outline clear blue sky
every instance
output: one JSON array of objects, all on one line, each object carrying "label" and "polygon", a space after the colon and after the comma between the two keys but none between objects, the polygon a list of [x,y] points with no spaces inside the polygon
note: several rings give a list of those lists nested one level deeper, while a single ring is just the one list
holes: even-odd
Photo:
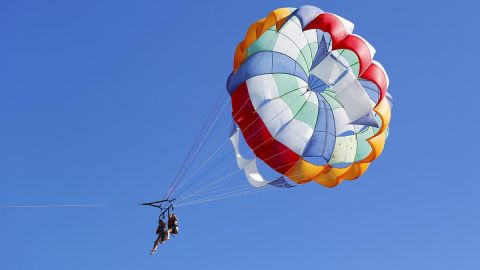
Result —
[{"label": "clear blue sky", "polygon": [[381,157],[360,180],[329,189],[314,185],[288,192],[274,192],[179,209],[183,234],[160,249],[158,256],[147,255],[153,240],[157,212],[152,209],[137,207],[78,208],[72,209],[0,209],[0,269],[366,269],[454,269],[471,270],[480,268],[479,158],[480,146],[477,139],[479,90],[477,85],[478,3],[462,1],[223,1],[147,1],[1,1],[0,7],[0,204],[111,203],[138,202],[160,197],[174,176],[231,69],[234,50],[250,23],[278,7],[311,4],[349,19],[356,24],[355,32],[369,40],[377,49],[376,59],[382,62],[391,77],[390,91],[395,99],[390,139]]}]

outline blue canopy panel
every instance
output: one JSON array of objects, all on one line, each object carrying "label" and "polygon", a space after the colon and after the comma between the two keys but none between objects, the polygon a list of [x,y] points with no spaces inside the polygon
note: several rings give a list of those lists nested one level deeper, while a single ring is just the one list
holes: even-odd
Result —
[{"label": "blue canopy panel", "polygon": [[315,56],[313,60],[312,65],[310,68],[310,71],[315,67],[329,54],[330,48],[331,38],[329,34],[329,33],[321,31],[322,30],[314,30],[317,32],[318,48]]},{"label": "blue canopy panel", "polygon": [[352,124],[359,125],[370,126],[378,128],[379,126],[377,121],[375,118],[374,114],[371,112],[369,112],[369,113],[365,115],[353,122],[350,123]]},{"label": "blue canopy panel", "polygon": [[390,108],[392,111],[393,107],[393,98],[389,92],[387,92],[385,96],[386,97],[388,102],[389,102]]},{"label": "blue canopy panel", "polygon": [[227,80],[227,89],[230,95],[237,89],[240,84],[253,77],[266,74],[275,74],[279,73],[288,74],[300,78],[306,82],[308,81],[307,76],[302,68],[295,60],[284,54],[272,51],[260,51],[250,56],[239,68],[235,74],[232,73]]},{"label": "blue canopy panel", "polygon": [[[315,30],[317,31],[317,37],[319,41],[318,44],[318,49],[312,63],[312,66],[310,67],[310,71],[318,65],[329,53],[329,48],[330,46],[329,44],[330,40],[328,35],[326,39],[324,34],[329,35],[323,32],[319,30]],[[308,83],[311,90],[319,93],[324,91],[330,86],[319,78],[312,74],[310,74],[308,79]]]},{"label": "blue canopy panel", "polygon": [[324,13],[324,11],[314,6],[309,5],[305,5],[296,9],[290,16],[290,17],[295,16],[298,18],[301,24],[302,29],[304,29],[306,25],[307,25],[320,14]]},{"label": "blue canopy panel", "polygon": [[[377,85],[369,80],[359,79],[359,81],[362,86],[365,90],[371,99],[376,103],[377,103],[380,95],[380,91]],[[388,91],[385,96],[386,97],[391,109],[393,109],[393,98]]]},{"label": "blue canopy panel", "polygon": [[335,144],[335,140],[336,134],[334,116],[332,110],[330,106],[323,96],[316,92],[318,99],[318,114],[317,121],[315,127],[314,132],[302,156],[307,160],[317,165],[322,165],[327,164],[331,157]]},{"label": "blue canopy panel", "polygon": [[380,95],[380,91],[376,84],[368,80],[362,79],[358,79],[358,80],[362,87],[363,87],[370,98],[370,99],[376,103],[377,103]]},{"label": "blue canopy panel", "polygon": [[291,184],[286,180],[287,179],[283,176],[280,176],[279,178],[268,183],[268,185],[275,186],[273,187],[286,188],[291,188],[296,186]]},{"label": "blue canopy panel", "polygon": [[311,74],[309,77],[308,82],[309,88],[313,91],[319,93],[324,91],[330,86],[327,84],[322,80],[315,76],[316,75]]},{"label": "blue canopy panel", "polygon": [[338,163],[330,164],[330,165],[335,168],[345,168],[351,165],[353,163],[351,162],[340,162],[342,163]]}]

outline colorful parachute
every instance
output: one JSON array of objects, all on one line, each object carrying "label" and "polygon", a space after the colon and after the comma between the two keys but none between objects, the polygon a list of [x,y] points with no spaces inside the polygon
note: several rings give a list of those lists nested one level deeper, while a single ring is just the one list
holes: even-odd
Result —
[{"label": "colorful parachute", "polygon": [[[314,181],[328,187],[336,186],[345,179],[352,180],[361,176],[382,151],[387,137],[393,99],[387,92],[389,80],[383,67],[373,59],[376,50],[364,39],[352,33],[354,25],[345,19],[312,6],[303,6],[299,8],[282,8],[272,11],[268,16],[253,23],[248,30],[244,40],[238,44],[235,54],[233,71],[228,79],[227,88],[231,98],[233,118],[251,150],[271,168],[299,184]],[[257,172],[255,161],[244,159],[238,152],[238,139],[235,133],[231,139],[237,154],[237,162],[253,186],[260,187],[266,183]]]},{"label": "colorful parachute", "polygon": [[[174,199],[177,206],[191,205],[241,196],[253,193],[292,187],[289,179],[299,185],[313,181],[328,187],[334,187],[344,180],[352,180],[361,176],[372,162],[381,154],[387,137],[393,98],[387,93],[389,81],[386,72],[380,64],[372,59],[376,50],[360,36],[352,34],[353,24],[345,19],[312,6],[303,6],[299,8],[283,8],[275,10],[266,17],[255,22],[248,30],[244,40],[239,43],[235,53],[233,70],[227,81],[227,91],[222,91],[190,151],[163,199]],[[228,94],[231,100],[231,115],[225,111],[230,105]],[[227,129],[233,118],[234,124],[231,130]],[[234,148],[226,149],[229,141]]]}]

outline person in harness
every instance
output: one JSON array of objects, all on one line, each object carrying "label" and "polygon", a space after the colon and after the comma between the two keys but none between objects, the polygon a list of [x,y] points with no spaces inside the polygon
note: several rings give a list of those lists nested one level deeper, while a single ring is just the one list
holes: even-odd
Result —
[{"label": "person in harness", "polygon": [[178,226],[178,220],[177,216],[173,213],[168,215],[168,231],[172,234],[177,234],[179,233]]},{"label": "person in harness", "polygon": [[[155,254],[159,244],[163,244],[170,239],[170,234],[178,234],[178,220],[176,216],[171,211],[173,212],[173,206],[172,202],[176,199],[166,199],[158,201],[143,203],[141,205],[154,207],[160,209],[160,215],[156,232],[157,237],[155,241],[152,249],[150,253],[151,255]],[[163,219],[168,211],[168,220],[166,224]],[[161,204],[167,203],[169,204],[166,208]]]},{"label": "person in harness", "polygon": [[156,251],[158,247],[159,244],[162,244],[169,239],[169,233],[166,229],[166,225],[162,218],[161,219],[160,217],[158,226],[156,230],[157,237],[154,243],[154,245],[151,251],[151,255],[153,255]]}]

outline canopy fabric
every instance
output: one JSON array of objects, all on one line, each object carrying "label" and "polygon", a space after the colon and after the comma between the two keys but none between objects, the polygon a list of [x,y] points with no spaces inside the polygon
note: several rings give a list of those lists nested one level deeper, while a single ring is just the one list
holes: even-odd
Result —
[{"label": "canopy fabric", "polygon": [[[372,59],[377,51],[364,39],[352,33],[354,24],[339,16],[312,6],[303,6],[298,8],[283,8],[275,10],[251,25],[247,32],[244,40],[239,43],[235,53],[233,70],[227,81],[227,89],[232,101],[232,115],[251,150],[270,167],[299,184],[315,181],[327,187],[335,186],[345,179],[352,180],[361,176],[369,166],[382,152],[388,132],[393,98],[387,93],[389,79],[382,65]],[[237,166],[254,173],[246,173],[247,178],[253,186],[262,186],[268,182],[257,173],[256,162],[242,159],[236,148]]]}]

